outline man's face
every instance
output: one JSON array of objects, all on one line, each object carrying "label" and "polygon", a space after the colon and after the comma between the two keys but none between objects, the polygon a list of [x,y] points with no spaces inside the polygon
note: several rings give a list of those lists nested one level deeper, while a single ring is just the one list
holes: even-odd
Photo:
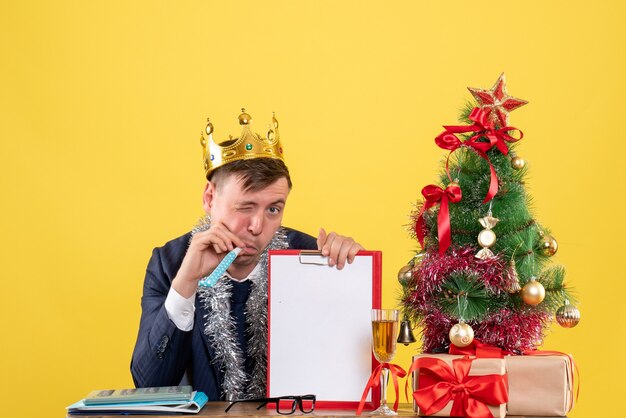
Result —
[{"label": "man's face", "polygon": [[243,191],[239,175],[232,175],[222,180],[219,188],[212,182],[208,182],[204,195],[204,210],[210,215],[212,224],[220,223],[242,240],[246,245],[233,264],[241,266],[255,264],[281,224],[284,210],[289,191],[287,179],[283,177],[261,190],[255,191]]}]

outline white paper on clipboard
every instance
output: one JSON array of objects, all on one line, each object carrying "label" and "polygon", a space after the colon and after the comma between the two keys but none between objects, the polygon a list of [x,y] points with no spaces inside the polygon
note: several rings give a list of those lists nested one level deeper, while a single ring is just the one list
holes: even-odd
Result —
[{"label": "white paper on clipboard", "polygon": [[[317,394],[318,405],[332,407],[356,407],[372,371],[371,332],[371,308],[380,306],[380,275],[381,253],[377,251],[361,251],[352,264],[347,264],[342,271],[328,266],[323,257],[306,255],[294,250],[269,252],[268,325],[268,396]],[[377,401],[368,394],[368,402]]]}]

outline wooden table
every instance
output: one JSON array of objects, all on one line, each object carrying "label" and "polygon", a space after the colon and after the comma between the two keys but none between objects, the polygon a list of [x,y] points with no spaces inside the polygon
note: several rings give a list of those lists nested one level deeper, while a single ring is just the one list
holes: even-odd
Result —
[{"label": "wooden table", "polygon": [[[324,409],[317,409],[312,413],[304,414],[298,410],[292,415],[281,415],[276,412],[275,408],[262,408],[258,411],[255,404],[243,403],[233,406],[228,413],[223,412],[229,404],[228,402],[208,402],[198,414],[186,414],[182,415],[191,418],[198,417],[245,418],[275,416],[284,417],[295,416],[318,417],[332,418],[337,417],[356,417],[356,411],[353,409],[340,410]],[[398,416],[403,417],[417,417],[416,413],[412,411],[412,404],[400,404],[398,411]],[[176,417],[180,418],[181,415],[137,415],[142,418],[159,418]],[[119,415],[99,415],[95,414],[88,417],[111,418],[119,418]],[[512,418],[543,418],[539,417],[524,416],[506,416]],[[361,417],[367,418],[368,411],[364,411]],[[76,418],[80,415],[69,415],[68,413],[67,418]]]}]

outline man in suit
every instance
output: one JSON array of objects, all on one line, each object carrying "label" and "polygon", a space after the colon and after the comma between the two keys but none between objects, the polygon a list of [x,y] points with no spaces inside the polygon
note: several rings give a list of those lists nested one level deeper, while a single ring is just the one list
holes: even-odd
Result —
[{"label": "man in suit", "polygon": [[[137,387],[178,385],[184,377],[197,390],[205,392],[211,400],[231,400],[265,396],[266,378],[267,312],[267,250],[272,249],[318,249],[329,258],[329,264],[340,269],[352,261],[362,247],[352,239],[320,229],[318,238],[281,226],[282,216],[292,184],[287,167],[284,163],[276,118],[266,139],[250,131],[250,117],[244,110],[238,119],[244,130],[240,137],[218,144],[212,140],[213,125],[209,122],[201,141],[204,150],[207,181],[203,196],[203,206],[207,216],[193,231],[154,250],[147,269],[142,298],[142,312],[138,337],[131,363],[131,372]],[[208,288],[198,286],[200,280],[212,273],[224,256],[236,247],[241,249],[239,255],[216,284]]]}]

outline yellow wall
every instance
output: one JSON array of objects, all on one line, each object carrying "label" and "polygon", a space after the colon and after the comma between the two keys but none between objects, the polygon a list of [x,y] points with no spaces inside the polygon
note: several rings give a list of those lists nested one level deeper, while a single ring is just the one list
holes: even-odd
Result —
[{"label": "yellow wall", "polygon": [[[456,122],[458,110],[470,96],[465,86],[488,88],[505,70],[511,94],[529,100],[529,105],[512,113],[512,122],[526,133],[519,151],[531,167],[528,185],[539,221],[553,230],[561,247],[555,260],[567,266],[567,281],[578,290],[583,321],[572,331],[553,326],[544,347],[572,352],[580,365],[583,383],[580,401],[571,417],[611,416],[626,372],[620,347],[625,344],[623,251],[624,219],[623,118],[625,107],[624,2],[542,1],[510,2],[404,1],[238,1],[234,2],[164,1],[13,1],[0,6],[0,214],[2,283],[0,365],[3,416],[19,410],[33,416],[62,416],[65,406],[96,388],[123,387],[133,384],[128,369],[138,323],[143,272],[152,248],[188,230],[200,214],[203,179],[199,133],[208,114],[220,133],[239,133],[236,118],[241,105],[251,111],[260,132],[276,110],[295,184],[284,223],[315,234],[319,225],[357,237],[367,248],[384,251],[384,305],[392,307],[399,289],[395,274],[417,248],[403,227],[423,185],[436,181],[442,154],[432,140],[443,124]],[[399,349],[398,362],[407,365],[415,346]]]}]

